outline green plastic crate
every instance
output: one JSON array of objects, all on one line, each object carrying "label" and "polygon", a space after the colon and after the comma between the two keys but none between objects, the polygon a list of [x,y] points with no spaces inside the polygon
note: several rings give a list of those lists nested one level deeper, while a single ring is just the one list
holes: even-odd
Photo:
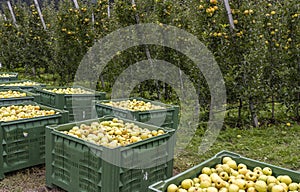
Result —
[{"label": "green plastic crate", "polygon": [[[58,94],[43,90],[45,88],[40,88],[35,90],[36,93],[40,94],[40,102],[45,105],[53,107],[60,109],[64,109],[69,108],[73,106],[77,107],[81,106],[85,107],[88,106],[92,106],[92,101],[95,100],[100,100],[105,99],[106,92],[99,92],[79,86],[74,86],[71,88],[80,88],[93,93],[91,94]],[[66,87],[46,87],[46,89],[61,88],[68,88]]]},{"label": "green plastic crate", "polygon": [[24,97],[7,98],[0,98],[0,105],[7,105],[9,104],[14,105],[29,101],[39,102],[39,98],[40,98],[39,94],[34,94],[36,93],[29,92],[25,90],[14,88],[10,88],[12,89],[0,89],[0,92],[9,91],[9,90],[13,91],[17,91],[22,93],[26,93],[26,96]]},{"label": "green plastic crate", "polygon": [[43,109],[51,110],[52,109],[60,114],[53,115],[12,121],[4,122],[0,122],[0,139],[1,143],[0,150],[0,179],[3,179],[5,175],[3,174],[13,171],[45,163],[45,126],[49,125],[67,123],[68,121],[68,112],[48,107],[32,102],[27,102],[17,105],[28,105],[26,104],[39,105]]},{"label": "green plastic crate", "polygon": [[246,165],[247,165],[248,168],[252,169],[258,166],[262,167],[270,167],[272,170],[276,178],[279,175],[289,175],[293,181],[298,182],[300,182],[300,172],[295,171],[283,168],[262,162],[251,159],[241,156],[238,154],[227,151],[221,151],[213,157],[181,173],[166,180],[162,180],[157,182],[157,183],[151,185],[149,188],[151,192],[166,192],[169,185],[173,183],[174,184],[179,185],[181,181],[182,181],[187,178],[192,178],[196,177],[200,174],[203,167],[213,167],[218,164],[223,162],[222,161],[223,157],[228,156],[230,157],[238,163],[242,163]]},{"label": "green plastic crate", "polygon": [[93,106],[81,107],[82,106],[78,107],[73,107],[65,108],[63,109],[69,112],[69,120],[70,122],[81,121],[90,119],[94,119],[97,118],[97,113],[96,115],[95,107]]},{"label": "green plastic crate", "polygon": [[21,86],[11,85],[15,83],[20,83],[30,81],[28,82],[33,82],[35,81],[27,80],[19,80],[17,81],[1,82],[0,83],[0,89],[7,88],[19,88],[23,90],[30,91],[31,91],[37,88],[41,87],[45,87],[45,84],[39,83],[39,85],[25,86]]},{"label": "green plastic crate", "polygon": [[0,76],[4,74],[9,74],[9,77],[0,77],[0,82],[10,81],[14,81],[18,80],[18,73],[14,72],[0,72]]},{"label": "green plastic crate", "polygon": [[[158,181],[172,176],[173,168],[174,142],[173,136],[175,129],[163,128],[166,133],[162,135],[134,143],[124,147],[118,147],[113,149],[89,143],[77,138],[62,133],[58,131],[70,130],[74,126],[84,123],[89,124],[95,121],[100,121],[110,120],[114,117],[104,117],[101,118],[55,126],[47,126],[46,133],[46,185],[51,188],[55,186],[59,187],[67,191],[74,192],[78,191],[83,192],[139,192],[148,190],[149,185]],[[120,118],[125,122],[132,122],[141,127],[152,130],[160,129],[158,127]]]},{"label": "green plastic crate", "polygon": [[151,102],[152,104],[161,106],[165,107],[165,109],[161,109],[144,111],[135,111],[127,110],[110,106],[104,104],[102,103],[107,103],[111,101],[117,102],[126,100],[128,99],[114,99],[110,100],[96,101],[95,106],[98,117],[102,117],[108,115],[114,115],[120,117],[150,124],[163,127],[169,127],[175,129],[179,128],[178,127],[179,119],[179,107],[177,106],[164,104],[160,102],[153,101],[142,98],[129,98],[129,100],[131,100],[135,99],[141,101],[147,102]]}]

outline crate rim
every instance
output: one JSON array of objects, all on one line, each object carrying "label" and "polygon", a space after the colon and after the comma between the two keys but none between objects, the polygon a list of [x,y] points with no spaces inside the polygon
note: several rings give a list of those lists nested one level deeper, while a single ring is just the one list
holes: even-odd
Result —
[{"label": "crate rim", "polygon": [[[93,96],[91,95],[100,96],[102,94],[106,94],[106,92],[96,91],[93,90],[82,86],[68,86],[70,87],[64,86],[47,86],[49,87],[45,86],[47,87],[40,87],[36,88],[37,91],[53,95],[53,96],[57,95],[74,96]],[[46,89],[53,89],[55,88],[59,89],[60,88],[64,89],[65,88],[80,88],[84,90],[90,91],[92,93],[88,94],[71,94],[59,93],[55,93],[45,90]]]},{"label": "crate rim", "polygon": [[[105,107],[113,109],[113,110],[118,109],[120,111],[129,111],[133,112],[148,113],[152,111],[165,111],[176,110],[173,108],[177,108],[178,106],[179,105],[166,104],[159,101],[154,101],[140,97],[131,97],[127,98],[122,98],[106,100],[95,100],[95,104],[101,106],[105,106]],[[142,111],[141,110],[137,110],[123,109],[119,108],[104,104],[105,103],[107,103],[111,101],[119,101],[132,100],[135,99],[152,103],[152,104],[156,104],[160,106],[165,107],[164,109],[158,109]]]},{"label": "crate rim", "polygon": [[52,110],[56,111],[54,112],[60,112],[57,114],[49,115],[45,116],[41,116],[32,118],[28,118],[20,119],[12,121],[0,121],[0,125],[2,126],[3,125],[17,124],[22,123],[29,122],[33,120],[39,120],[48,119],[50,117],[59,117],[60,115],[65,113],[69,111],[58,109],[51,107],[43,105],[40,104],[32,101],[33,102],[26,101],[28,102],[25,102],[17,104],[10,104],[0,105],[0,109],[2,107],[14,106],[25,105],[37,105],[41,107],[41,109]]},{"label": "crate rim", "polygon": [[[129,147],[133,147],[141,145],[145,142],[143,141],[150,142],[159,139],[170,137],[168,136],[174,132],[175,132],[175,129],[163,127],[159,127],[154,125],[151,125],[140,122],[122,118],[114,116],[103,116],[105,117],[91,119],[80,121],[74,122],[70,122],[65,124],[55,125],[50,125],[46,126],[46,129],[50,129],[52,133],[58,136],[60,136],[64,138],[70,139],[81,144],[86,145],[88,144],[89,146],[99,150],[99,148],[101,148],[100,150],[104,149],[113,150],[126,150],[128,146]],[[157,129],[155,130],[161,129],[165,131],[166,131],[166,133],[161,135],[149,138],[148,138],[144,140],[129,144],[130,145],[116,147],[114,148],[110,148],[102,145],[98,145],[91,142],[85,141],[79,138],[74,137],[60,132],[57,129],[64,126],[72,126],[79,125],[85,123],[89,123],[103,119],[106,119],[103,121],[108,121],[106,120],[111,119],[113,118],[117,118],[124,121],[137,124],[140,126],[141,125],[146,125],[142,128],[151,127]]]}]

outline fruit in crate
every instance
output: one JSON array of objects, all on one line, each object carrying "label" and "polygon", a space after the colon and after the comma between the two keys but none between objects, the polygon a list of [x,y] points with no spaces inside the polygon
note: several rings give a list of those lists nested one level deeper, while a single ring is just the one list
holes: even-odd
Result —
[{"label": "fruit in crate", "polygon": [[59,94],[92,94],[92,92],[85,90],[81,88],[55,88],[53,89],[44,89],[42,90],[46,91]]},{"label": "fruit in crate", "polygon": [[166,109],[163,107],[158,105],[154,105],[150,102],[141,101],[134,99],[133,100],[119,101],[111,101],[103,104],[118,108],[125,109],[125,110],[140,111],[154,110],[159,109]]},{"label": "fruit in crate", "polygon": [[3,73],[4,74],[0,74],[0,78],[11,77],[15,77],[17,75],[13,74]]},{"label": "fruit in crate", "polygon": [[116,118],[114,118],[110,121],[97,122],[95,121],[88,125],[86,124],[82,124],[78,126],[74,126],[74,127],[67,131],[62,131],[62,133],[73,136],[92,143],[112,148],[123,146],[150,138],[156,136],[161,135],[166,133],[162,129],[156,130],[150,130],[146,128],[142,128],[138,126],[133,123],[124,123],[123,121]]},{"label": "fruit in crate", "polygon": [[40,108],[40,106],[36,105],[19,105],[21,106],[16,105],[13,105],[9,106],[4,106],[0,108],[0,121],[11,121],[23,119],[32,118],[43,116],[53,115],[57,113],[53,110],[45,110]]},{"label": "fruit in crate", "polygon": [[[199,174],[193,178],[182,178],[182,181],[177,184],[170,184],[167,188],[167,192],[172,191],[178,191],[183,190],[197,192],[211,191],[234,192],[282,192],[293,191],[297,192],[300,188],[300,185],[294,181],[287,175],[280,175],[276,177],[273,173],[271,167],[256,167],[252,169],[246,165],[242,163],[238,163],[230,157],[226,156],[227,157],[223,157],[222,162],[218,164],[213,167],[203,167],[202,170],[199,170]],[[198,181],[196,182],[190,182],[192,181]]]},{"label": "fruit in crate", "polygon": [[0,92],[0,96],[1,100],[3,98],[10,98],[21,97],[25,97],[26,95],[26,93],[24,93],[17,91],[9,90],[7,91],[2,91]]},{"label": "fruit in crate", "polygon": [[23,82],[12,83],[4,84],[0,84],[0,86],[34,86],[41,85],[39,83],[30,81],[25,81]]}]

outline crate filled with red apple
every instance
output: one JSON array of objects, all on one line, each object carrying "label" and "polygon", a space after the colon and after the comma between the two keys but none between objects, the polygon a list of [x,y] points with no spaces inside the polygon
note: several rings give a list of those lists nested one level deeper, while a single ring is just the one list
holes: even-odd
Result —
[{"label": "crate filled with red apple", "polygon": [[300,172],[295,171],[282,168],[269,164],[249,159],[230,152],[224,151],[212,158],[184,172],[164,181],[160,181],[154,184],[149,187],[151,191],[162,192],[241,192],[287,192],[291,191],[296,192],[300,191]]}]

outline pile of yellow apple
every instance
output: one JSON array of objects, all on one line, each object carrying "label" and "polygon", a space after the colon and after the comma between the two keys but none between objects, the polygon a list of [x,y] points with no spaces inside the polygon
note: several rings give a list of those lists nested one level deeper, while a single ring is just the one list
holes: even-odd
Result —
[{"label": "pile of yellow apple", "polygon": [[88,125],[86,124],[80,124],[79,126],[75,126],[68,131],[62,131],[62,133],[73,136],[92,143],[112,148],[123,146],[143,140],[156,136],[161,135],[166,133],[162,129],[156,130],[151,130],[144,128],[138,126],[133,123],[124,123],[123,121],[116,118],[111,119],[113,120],[107,121],[97,122],[95,121]]},{"label": "pile of yellow apple", "polygon": [[112,101],[105,103],[103,103],[103,104],[118,108],[125,109],[125,110],[140,111],[154,110],[159,109],[165,109],[164,107],[156,105],[154,105],[150,102],[139,101],[139,100],[134,99],[132,100],[128,100],[116,102]]},{"label": "pile of yellow apple", "polygon": [[241,163],[237,164],[237,162],[230,157],[227,156],[222,159],[222,163],[218,164],[214,168],[207,167],[203,167],[200,174],[196,177],[182,180],[179,186],[172,184],[168,185],[167,192],[233,192],[296,192],[300,191],[300,183],[293,182],[289,175],[278,175],[276,178],[272,173],[272,169],[269,167],[256,167],[250,170],[245,164]]},{"label": "pile of yellow apple", "polygon": [[79,88],[56,88],[52,89],[44,89],[42,90],[46,91],[59,94],[92,94],[92,92]]},{"label": "pile of yellow apple", "polygon": [[24,93],[17,91],[10,90],[6,91],[1,91],[0,94],[0,99],[7,98],[12,98],[21,97],[25,97],[26,95],[26,93]]},{"label": "pile of yellow apple", "polygon": [[30,81],[26,81],[24,82],[12,83],[4,84],[0,84],[0,86],[32,86],[41,85],[39,83]]},{"label": "pile of yellow apple", "polygon": [[4,74],[0,74],[0,78],[9,77],[15,77],[16,75],[15,74],[11,74],[3,73]]},{"label": "pile of yellow apple", "polygon": [[59,113],[52,110],[44,110],[39,107],[41,106],[35,105],[19,105],[21,106],[16,105],[12,105],[10,106],[4,107],[4,106],[0,108],[0,121],[11,121],[23,119],[32,118],[43,116],[53,115]]}]

